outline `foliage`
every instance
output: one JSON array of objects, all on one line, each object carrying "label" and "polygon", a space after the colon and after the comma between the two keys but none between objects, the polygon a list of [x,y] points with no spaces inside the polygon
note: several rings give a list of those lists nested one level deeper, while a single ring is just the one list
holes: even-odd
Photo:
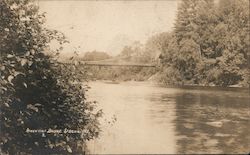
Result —
[{"label": "foliage", "polygon": [[[1,148],[0,153],[15,154],[37,154],[82,152],[86,141],[97,136],[100,130],[98,126],[98,118],[101,114],[101,111],[95,111],[94,103],[86,101],[85,94],[86,88],[82,85],[78,75],[74,71],[77,64],[71,65],[65,65],[57,62],[55,56],[59,50],[51,51],[48,44],[53,40],[57,40],[61,45],[67,42],[62,34],[57,31],[44,28],[43,24],[45,21],[44,14],[38,14],[38,7],[29,0],[2,0],[0,3],[0,37],[0,50],[1,54],[0,61],[1,78],[0,83],[0,108],[1,110],[0,115],[1,121],[0,144]],[[27,133],[26,129],[41,129],[45,130],[52,129],[69,129],[82,131],[80,134],[55,134]]]},{"label": "foliage", "polygon": [[146,59],[149,61],[157,61],[157,60],[162,52],[163,54],[167,48],[168,47],[170,42],[169,41],[171,37],[171,34],[167,32],[162,32],[164,33],[161,33],[154,35],[148,39],[145,45],[145,50],[144,55],[146,55]]},{"label": "foliage", "polygon": [[143,81],[147,80],[158,71],[157,69],[149,67],[144,68],[140,67],[130,67],[126,66],[122,67],[112,66],[114,67],[108,66],[109,67],[101,66],[103,67],[95,66],[90,66],[86,67],[84,67],[86,71],[87,69],[88,75],[88,79],[91,80],[106,80],[123,81],[127,81],[131,80],[136,81]]},{"label": "foliage", "polygon": [[[217,4],[212,0],[182,0],[178,8],[177,17],[174,31],[170,40],[171,44],[166,44],[165,50],[162,50],[160,57],[163,70],[171,68],[173,69],[177,69],[181,78],[184,83],[203,84],[207,85],[208,84],[226,86],[238,84],[245,86],[249,83],[249,64],[250,60],[249,47],[249,1],[245,0],[219,0]],[[178,81],[180,79],[173,76],[172,80]],[[170,78],[167,75],[166,78]]]},{"label": "foliage", "polygon": [[142,44],[138,41],[133,42],[130,46],[125,46],[121,52],[118,56],[119,57],[128,61],[133,62],[143,62],[148,59],[143,58],[145,57],[145,56],[143,44]]},{"label": "foliage", "polygon": [[82,59],[82,60],[89,61],[94,61],[103,60],[111,58],[111,56],[104,52],[93,51],[91,52],[87,52],[85,53],[83,58]]}]

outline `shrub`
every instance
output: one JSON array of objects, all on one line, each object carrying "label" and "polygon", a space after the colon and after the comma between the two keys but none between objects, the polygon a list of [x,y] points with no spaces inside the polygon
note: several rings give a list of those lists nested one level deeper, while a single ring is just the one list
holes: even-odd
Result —
[{"label": "shrub", "polygon": [[[0,60],[0,80],[0,120],[0,144],[1,148],[0,153],[13,154],[35,154],[84,152],[85,141],[97,137],[100,130],[98,126],[98,118],[101,114],[101,111],[95,111],[95,103],[87,101],[85,95],[86,89],[79,78],[78,73],[74,72],[77,64],[71,65],[67,65],[57,62],[55,56],[59,50],[55,51],[51,51],[48,44],[53,40],[57,40],[61,45],[67,42],[64,35],[54,30],[48,30],[43,25],[45,20],[44,15],[38,13],[38,7],[34,5],[32,1],[28,0],[1,0],[0,3],[0,53],[1,51]],[[68,129],[80,131],[82,133],[68,134],[61,133],[55,134],[43,133],[28,133],[27,129],[41,129],[45,130],[52,129]]]}]

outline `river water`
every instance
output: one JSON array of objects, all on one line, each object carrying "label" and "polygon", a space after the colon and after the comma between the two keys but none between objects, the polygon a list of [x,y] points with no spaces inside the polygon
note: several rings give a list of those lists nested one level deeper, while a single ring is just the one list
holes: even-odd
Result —
[{"label": "river water", "polygon": [[193,87],[181,88],[169,88],[150,83],[140,82],[124,82],[116,84],[101,82],[89,82],[91,88],[87,94],[90,99],[99,102],[99,108],[103,109],[104,114],[101,120],[101,125],[102,131],[98,139],[89,142],[88,147],[93,154],[103,154],[156,153],[160,153],[164,154],[169,153],[250,153],[250,98],[248,90],[234,89],[208,88],[197,88]]}]

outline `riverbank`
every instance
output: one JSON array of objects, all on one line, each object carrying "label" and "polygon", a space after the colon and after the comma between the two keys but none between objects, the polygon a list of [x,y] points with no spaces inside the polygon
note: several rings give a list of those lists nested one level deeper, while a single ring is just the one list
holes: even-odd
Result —
[{"label": "riverbank", "polygon": [[240,85],[239,84],[237,85],[221,86],[213,84],[195,84],[182,82],[170,83],[165,83],[165,82],[158,79],[152,78],[156,76],[155,75],[149,76],[142,78],[117,78],[119,77],[110,79],[106,78],[93,78],[88,80],[91,81],[101,81],[105,83],[116,84],[118,84],[122,82],[130,82],[128,81],[135,82],[147,82],[156,84],[160,86],[170,87],[177,88],[175,87],[183,88],[187,87],[188,88],[203,88],[201,87],[208,88],[226,88],[237,89],[241,89],[250,90],[250,88],[246,86]]},{"label": "riverbank", "polygon": [[165,83],[161,83],[156,81],[149,80],[139,81],[131,80],[125,81],[119,80],[121,81],[115,80],[90,80],[91,83],[95,82],[100,83],[115,85],[126,84],[135,85],[142,84],[146,84],[146,85],[150,84],[153,86],[155,86],[165,88],[175,88],[187,90],[207,90],[214,91],[212,90],[230,91],[237,91],[245,93],[250,93],[250,89],[246,87],[230,87],[214,86],[216,85],[210,86],[200,85],[194,84],[174,85],[166,85]]},{"label": "riverbank", "polygon": [[170,71],[166,73],[160,70],[162,69],[158,68],[153,68],[155,69],[149,68],[127,67],[123,67],[119,68],[115,67],[104,68],[96,67],[86,67],[85,69],[87,73],[87,79],[91,81],[100,80],[109,80],[114,82],[131,81],[147,81],[160,84],[167,86],[176,87],[190,86],[199,87],[215,87],[236,88],[249,88],[249,87],[246,80],[245,81],[241,81],[237,84],[233,85],[223,85],[223,82],[217,83],[206,80],[206,79],[194,81],[194,80],[183,80]]},{"label": "riverbank", "polygon": [[[184,81],[179,78],[174,73],[164,72],[159,68],[153,68],[155,69],[149,68],[127,67],[118,67],[120,68],[114,67],[85,67],[84,69],[87,73],[87,77],[83,77],[86,79],[86,78],[90,81],[102,80],[111,82],[116,83],[127,81],[145,81],[154,83],[159,84],[170,87],[212,87],[233,88],[238,88],[249,89],[249,87],[246,80],[245,81],[241,81],[237,84],[233,85],[223,86],[223,82],[219,83],[211,82],[206,82],[209,81],[205,79],[201,80],[197,80],[200,82],[196,85],[197,81],[191,80],[184,80]],[[170,73],[173,76],[169,76]]]},{"label": "riverbank", "polygon": [[163,83],[158,82],[158,83],[168,87],[180,87],[184,88],[186,87],[190,88],[192,87],[203,88],[201,87],[208,88],[224,88],[239,89],[243,89],[250,90],[250,87],[248,87],[240,85],[236,85],[222,86],[211,84],[205,85],[207,84],[184,84],[186,83],[181,84],[171,85]]}]

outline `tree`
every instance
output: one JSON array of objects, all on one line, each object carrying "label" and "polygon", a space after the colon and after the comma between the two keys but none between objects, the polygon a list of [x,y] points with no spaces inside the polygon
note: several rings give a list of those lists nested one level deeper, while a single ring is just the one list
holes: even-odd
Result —
[{"label": "tree", "polygon": [[111,58],[111,56],[104,52],[93,51],[91,52],[87,52],[85,53],[83,58],[82,59],[82,60],[89,61],[94,61],[103,60]]},{"label": "tree", "polygon": [[221,0],[216,3],[212,0],[182,0],[178,8],[177,17],[174,30],[174,36],[171,45],[167,45],[161,54],[161,63],[167,68],[177,69],[181,78],[184,82],[188,81],[192,83],[205,84],[213,84],[225,86],[237,84],[241,84],[245,86],[249,83],[249,64],[250,60],[249,55],[249,15],[249,1],[245,0]]},{"label": "tree", "polygon": [[197,3],[197,10],[195,20],[196,26],[197,24],[195,31],[197,33],[198,37],[196,41],[200,46],[201,54],[204,58],[216,58],[218,55],[219,54],[215,52],[215,47],[217,44],[213,33],[216,26],[218,22],[218,18],[216,14],[216,12],[215,5],[213,0],[199,0]]},{"label": "tree", "polygon": [[[49,43],[53,40],[57,40],[61,45],[66,42],[64,35],[54,30],[48,30],[43,25],[45,20],[44,15],[38,13],[38,7],[34,5],[32,1],[28,0],[2,0],[0,3],[0,31],[1,35],[0,42],[0,65],[1,74],[0,87],[0,120],[0,125],[1,129],[0,134],[0,153],[15,154],[37,154],[82,152],[84,148],[85,142],[97,136],[99,132],[98,122],[97,118],[101,115],[101,111],[94,112],[94,103],[87,101],[85,97],[85,88],[74,71],[76,65],[65,65],[57,62],[53,55],[58,55],[49,49]],[[56,129],[60,130],[69,129],[80,131],[80,134],[67,134],[61,133],[55,134],[43,133],[29,133],[29,129],[41,130]]]},{"label": "tree", "polygon": [[197,4],[199,0],[182,0],[178,8],[177,17],[175,24],[175,28],[174,30],[176,37],[178,43],[180,43],[182,39],[190,39],[197,40],[197,34],[195,33],[196,27],[197,26],[195,21],[196,19],[197,8]]},{"label": "tree", "polygon": [[144,55],[143,45],[138,41],[133,42],[131,45],[128,46],[125,46],[121,52],[118,57],[121,57],[123,59],[130,60],[128,61],[138,62],[142,61],[142,59]]},{"label": "tree", "polygon": [[185,1],[181,1],[179,8],[178,6],[177,18],[176,20],[174,32],[177,44],[176,57],[176,64],[175,62],[176,67],[179,71],[182,76],[182,80],[184,81],[186,80],[190,80],[196,83],[198,82],[195,78],[195,77],[197,73],[197,66],[200,61],[201,57],[201,51],[199,43],[198,45],[199,34],[197,31],[197,15],[198,5],[199,1],[195,0],[183,0]]},{"label": "tree", "polygon": [[219,23],[215,29],[215,32],[218,43],[216,50],[220,52],[221,56],[218,59],[218,63],[221,73],[218,78],[218,82],[225,86],[228,85],[237,84],[241,81],[247,78],[249,67],[247,64],[248,60],[248,54],[250,45],[249,40],[249,1],[245,0],[219,0],[218,11]]},{"label": "tree", "polygon": [[198,74],[197,71],[197,65],[200,61],[200,55],[198,51],[200,50],[200,48],[198,44],[191,39],[187,40],[183,40],[180,44],[180,45],[178,53],[175,64],[177,69],[179,70],[183,80],[193,80],[196,82],[197,82],[195,78],[196,74]]},{"label": "tree", "polygon": [[171,37],[172,34],[171,34],[167,32],[162,32],[164,33],[160,33],[153,36],[148,39],[145,45],[145,53],[144,51],[145,59],[147,59],[149,61],[155,61],[159,58],[160,54],[165,52],[165,51],[169,45],[169,41]]}]

